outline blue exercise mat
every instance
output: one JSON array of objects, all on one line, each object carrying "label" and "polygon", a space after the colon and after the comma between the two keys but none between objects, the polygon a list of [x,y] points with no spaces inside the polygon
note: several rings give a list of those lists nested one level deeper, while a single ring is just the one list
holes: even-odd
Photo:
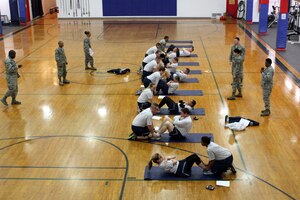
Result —
[{"label": "blue exercise mat", "polygon": [[177,90],[171,95],[170,93],[170,96],[203,96],[203,94],[202,90]]},{"label": "blue exercise mat", "polygon": [[[192,48],[193,45],[175,45],[175,47],[180,48]],[[166,48],[169,48],[170,46],[171,45],[167,45]]]},{"label": "blue exercise mat", "polygon": [[190,70],[190,73],[188,74],[202,74],[202,71],[200,70]]},{"label": "blue exercise mat", "polygon": [[191,40],[169,40],[168,43],[193,43],[193,41]]},{"label": "blue exercise mat", "polygon": [[180,82],[185,83],[199,83],[199,79],[197,78],[187,78],[182,81]]},{"label": "blue exercise mat", "polygon": [[[196,108],[191,111],[191,115],[205,115],[205,109],[203,108]],[[160,108],[160,112],[155,115],[171,115],[168,108]]]},{"label": "blue exercise mat", "polygon": [[200,63],[198,62],[178,62],[178,66],[200,66]]},{"label": "blue exercise mat", "polygon": [[162,133],[160,140],[150,139],[149,141],[152,143],[186,143],[201,143],[201,138],[204,136],[210,137],[212,142],[213,140],[214,142],[213,134],[209,133],[210,134],[194,133],[190,133],[186,135],[184,139],[175,139],[170,137],[168,133],[164,133],[163,135]]},{"label": "blue exercise mat", "polygon": [[183,180],[181,181],[187,180],[185,181],[194,180],[222,180],[222,176],[213,174],[214,175],[205,175],[204,176],[203,171],[200,167],[196,166],[193,166],[191,170],[191,176],[186,178],[180,177],[174,174],[165,172],[164,170],[157,166],[153,166],[150,171],[146,165],[144,175],[144,180]]},{"label": "blue exercise mat", "polygon": [[198,57],[198,55],[196,54],[190,54],[190,56],[179,56],[184,58],[185,57],[189,58],[187,57]]}]

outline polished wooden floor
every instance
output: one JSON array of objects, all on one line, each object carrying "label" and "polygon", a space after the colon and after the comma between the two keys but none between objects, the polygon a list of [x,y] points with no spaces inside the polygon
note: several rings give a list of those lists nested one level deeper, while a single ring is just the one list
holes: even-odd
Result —
[{"label": "polished wooden floor", "polygon": [[[0,43],[0,55],[2,60],[11,48],[17,51],[17,63],[24,65],[20,72],[18,99],[23,103],[19,106],[0,106],[0,199],[49,199],[53,200],[80,199],[207,199],[258,199],[300,199],[300,142],[300,90],[288,75],[275,65],[274,87],[271,99],[271,116],[262,118],[259,111],[263,109],[262,92],[260,86],[260,70],[267,55],[244,32],[236,23],[225,23],[209,20],[134,20],[57,20],[55,15],[49,15],[42,19],[35,21],[34,25],[18,33],[4,38]],[[137,98],[134,94],[140,85],[139,76],[135,72],[138,68],[146,50],[166,35],[175,40],[193,40],[197,58],[182,58],[181,61],[200,62],[200,66],[190,68],[203,70],[201,75],[190,75],[200,79],[200,83],[181,84],[180,89],[203,89],[204,97],[173,97],[174,100],[195,98],[198,103],[197,107],[205,108],[206,115],[193,122],[192,132],[213,133],[216,142],[230,149],[234,156],[234,163],[238,171],[236,176],[226,174],[225,179],[231,180],[231,188],[216,187],[214,191],[205,190],[205,186],[210,184],[215,185],[215,181],[143,181],[144,168],[153,152],[160,152],[166,155],[177,155],[180,159],[195,151],[206,161],[206,149],[199,144],[172,143],[159,145],[145,142],[131,142],[127,140],[131,123],[136,114],[136,102]],[[229,50],[235,36],[239,36],[247,49],[244,73],[244,98],[229,102],[225,99],[231,94],[231,70],[228,60]],[[58,40],[63,40],[68,61],[68,77],[71,81],[71,85],[58,86],[54,53]],[[248,127],[244,132],[233,132],[224,128],[224,118],[226,114],[244,116],[258,121],[262,124],[258,127]],[[90,73],[84,70],[83,33],[86,29],[92,32],[92,46],[95,52],[95,64],[98,69],[97,73]],[[129,75],[117,76],[104,73],[108,68],[128,67],[133,71]],[[0,66],[1,96],[5,93],[6,87],[3,62]]]}]

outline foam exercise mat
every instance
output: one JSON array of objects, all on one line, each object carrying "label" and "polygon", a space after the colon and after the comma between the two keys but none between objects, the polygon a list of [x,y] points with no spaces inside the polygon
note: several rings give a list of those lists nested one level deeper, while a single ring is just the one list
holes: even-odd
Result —
[{"label": "foam exercise mat", "polygon": [[182,81],[180,82],[185,83],[199,83],[199,79],[197,78],[187,78]]},{"label": "foam exercise mat", "polygon": [[188,74],[202,74],[202,71],[200,70],[190,70],[190,73]]},{"label": "foam exercise mat", "polygon": [[183,143],[201,143],[201,138],[204,136],[210,137],[212,142],[213,140],[214,142],[213,135],[214,134],[208,133],[210,134],[198,133],[191,133],[187,134],[185,138],[181,139],[174,139],[170,137],[168,133],[165,133],[161,135],[161,139],[160,140],[152,139],[148,140],[153,143],[166,143],[164,142],[173,143],[178,143],[176,142]]},{"label": "foam exercise mat", "polygon": [[193,43],[193,41],[191,40],[169,40],[168,43]]},{"label": "foam exercise mat", "polygon": [[[205,115],[205,109],[203,108],[196,108],[191,111],[191,115]],[[171,115],[168,108],[160,108],[160,112],[155,115]]]},{"label": "foam exercise mat", "polygon": [[203,171],[200,167],[196,166],[193,166],[191,170],[191,176],[189,177],[183,178],[171,173],[167,173],[157,166],[153,166],[150,171],[149,169],[148,171],[148,166],[146,166],[145,169],[144,176],[144,180],[183,180],[181,181],[187,180],[185,181],[194,180],[222,180],[222,176],[220,175],[205,175],[204,176]]},{"label": "foam exercise mat", "polygon": [[178,62],[178,66],[200,66],[200,63],[198,62]]}]

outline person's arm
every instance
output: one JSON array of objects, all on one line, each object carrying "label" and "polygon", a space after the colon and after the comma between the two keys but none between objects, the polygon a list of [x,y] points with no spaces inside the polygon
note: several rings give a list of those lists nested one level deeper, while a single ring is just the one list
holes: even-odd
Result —
[{"label": "person's arm", "polygon": [[180,120],[180,117],[178,116],[176,116],[175,115],[173,124],[180,128],[185,128],[187,126],[188,122],[186,118]]},{"label": "person's arm", "polygon": [[10,62],[6,64],[7,69],[10,73],[17,72],[18,68],[16,65]]},{"label": "person's arm", "polygon": [[232,62],[233,50],[232,46],[230,50],[229,62]]},{"label": "person's arm", "polygon": [[55,59],[58,64],[60,63],[60,58],[59,51],[57,48],[55,51]]},{"label": "person's arm", "polygon": [[207,163],[209,164],[204,164],[202,161],[199,166],[203,169],[206,170],[210,170],[214,164],[215,160],[211,160]]},{"label": "person's arm", "polygon": [[175,159],[177,157],[175,156],[167,156],[167,160]]},{"label": "person's arm", "polygon": [[[271,81],[273,76],[273,72],[270,70],[264,70],[262,73],[262,75],[265,81],[270,82]],[[270,67],[272,67],[271,65]]]}]

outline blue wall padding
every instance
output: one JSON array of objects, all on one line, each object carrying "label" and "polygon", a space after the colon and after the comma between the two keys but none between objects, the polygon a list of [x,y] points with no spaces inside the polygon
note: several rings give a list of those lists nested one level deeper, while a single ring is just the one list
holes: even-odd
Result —
[{"label": "blue wall padding", "polygon": [[268,4],[260,4],[260,8],[259,23],[259,33],[265,33],[267,32],[268,22]]},{"label": "blue wall padding", "polygon": [[18,0],[19,12],[20,23],[26,23],[26,13],[25,0]]},{"label": "blue wall padding", "polygon": [[103,0],[103,16],[176,16],[177,14],[177,0],[122,0]]},{"label": "blue wall padding", "polygon": [[[287,36],[288,19],[288,13],[280,13],[279,16],[277,28],[277,35],[276,48],[279,49],[284,49],[286,48]],[[285,19],[282,19],[282,15],[285,14]]]},{"label": "blue wall padding", "polygon": [[247,6],[246,11],[246,21],[249,22],[247,21],[252,21],[253,19],[253,0],[247,0],[247,4],[246,8]]}]

